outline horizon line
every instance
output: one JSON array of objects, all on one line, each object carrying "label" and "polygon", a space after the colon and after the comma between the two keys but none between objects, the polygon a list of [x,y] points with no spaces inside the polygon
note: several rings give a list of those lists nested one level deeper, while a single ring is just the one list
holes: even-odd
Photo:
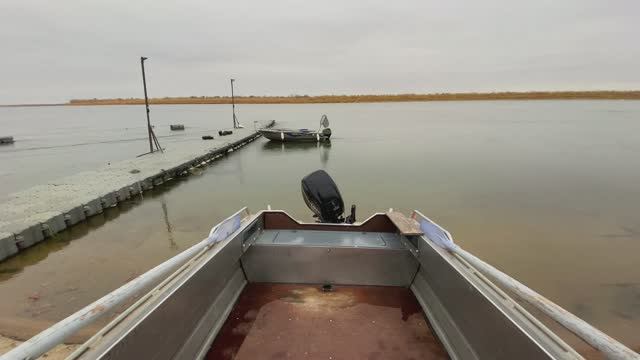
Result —
[{"label": "horizon line", "polygon": [[[485,92],[450,92],[416,93],[378,94],[354,94],[348,95],[342,94],[320,95],[246,95],[234,97],[239,104],[294,104],[317,103],[398,102],[440,101],[491,100],[640,100],[640,90],[554,90],[552,91],[507,91]],[[75,106],[86,105],[139,105],[145,102],[143,98],[129,97],[131,98],[97,98],[71,99],[63,103],[38,103],[0,104],[0,107]],[[201,104],[231,104],[231,96],[203,96],[173,96],[149,98],[150,104],[160,105]]]}]

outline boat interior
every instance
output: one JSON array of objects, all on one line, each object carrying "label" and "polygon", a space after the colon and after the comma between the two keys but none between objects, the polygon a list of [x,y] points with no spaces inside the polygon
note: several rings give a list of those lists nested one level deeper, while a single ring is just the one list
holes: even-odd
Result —
[{"label": "boat interior", "polygon": [[581,359],[580,355],[479,272],[462,259],[436,246],[415,225],[416,221],[397,212],[377,213],[360,223],[349,224],[301,223],[282,210],[265,210],[256,214],[238,213],[242,221],[227,237],[199,253],[116,318],[71,355],[72,359],[460,359]]}]

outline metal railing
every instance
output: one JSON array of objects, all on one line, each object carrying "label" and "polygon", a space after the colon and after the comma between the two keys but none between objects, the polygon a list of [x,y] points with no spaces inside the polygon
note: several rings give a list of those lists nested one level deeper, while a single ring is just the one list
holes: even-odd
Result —
[{"label": "metal railing", "polygon": [[149,286],[155,283],[201,252],[210,248],[217,243],[226,239],[240,228],[243,214],[248,215],[248,209],[244,207],[212,228],[207,238],[162,263],[120,287],[38,334],[0,357],[0,360],[24,360],[35,359],[67,339],[81,329],[87,326],[118,306],[138,295]]},{"label": "metal railing", "polygon": [[538,309],[592,346],[600,351],[607,359],[620,360],[640,360],[640,355],[596,328],[514,279],[455,244],[450,233],[439,225],[415,209],[412,217],[419,222],[425,237],[437,246],[459,256],[485,275],[490,277],[500,286],[511,291],[521,299]]}]

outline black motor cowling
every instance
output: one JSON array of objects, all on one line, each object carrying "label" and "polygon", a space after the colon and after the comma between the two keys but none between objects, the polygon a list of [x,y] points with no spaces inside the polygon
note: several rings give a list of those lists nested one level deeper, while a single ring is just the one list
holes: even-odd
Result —
[{"label": "black motor cowling", "polygon": [[304,201],[321,223],[342,223],[347,222],[352,224],[355,220],[355,206],[352,206],[352,213],[346,220],[343,216],[344,210],[344,203],[337,186],[331,177],[323,170],[317,170],[306,176],[302,179],[301,184]]}]

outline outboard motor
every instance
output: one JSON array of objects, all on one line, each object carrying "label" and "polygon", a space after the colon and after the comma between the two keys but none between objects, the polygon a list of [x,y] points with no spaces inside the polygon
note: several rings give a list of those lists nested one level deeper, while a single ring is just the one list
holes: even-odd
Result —
[{"label": "outboard motor", "polygon": [[329,121],[327,116],[326,115],[322,115],[320,122],[320,126],[319,130],[322,134],[322,135],[328,139],[330,139],[332,133],[330,128],[329,127]]},{"label": "outboard motor", "polygon": [[351,215],[345,219],[343,216],[344,210],[344,203],[336,184],[330,176],[323,170],[317,170],[306,176],[301,180],[302,194],[305,202],[319,222],[324,223],[351,223],[355,222],[355,205],[352,205],[351,211]]}]

